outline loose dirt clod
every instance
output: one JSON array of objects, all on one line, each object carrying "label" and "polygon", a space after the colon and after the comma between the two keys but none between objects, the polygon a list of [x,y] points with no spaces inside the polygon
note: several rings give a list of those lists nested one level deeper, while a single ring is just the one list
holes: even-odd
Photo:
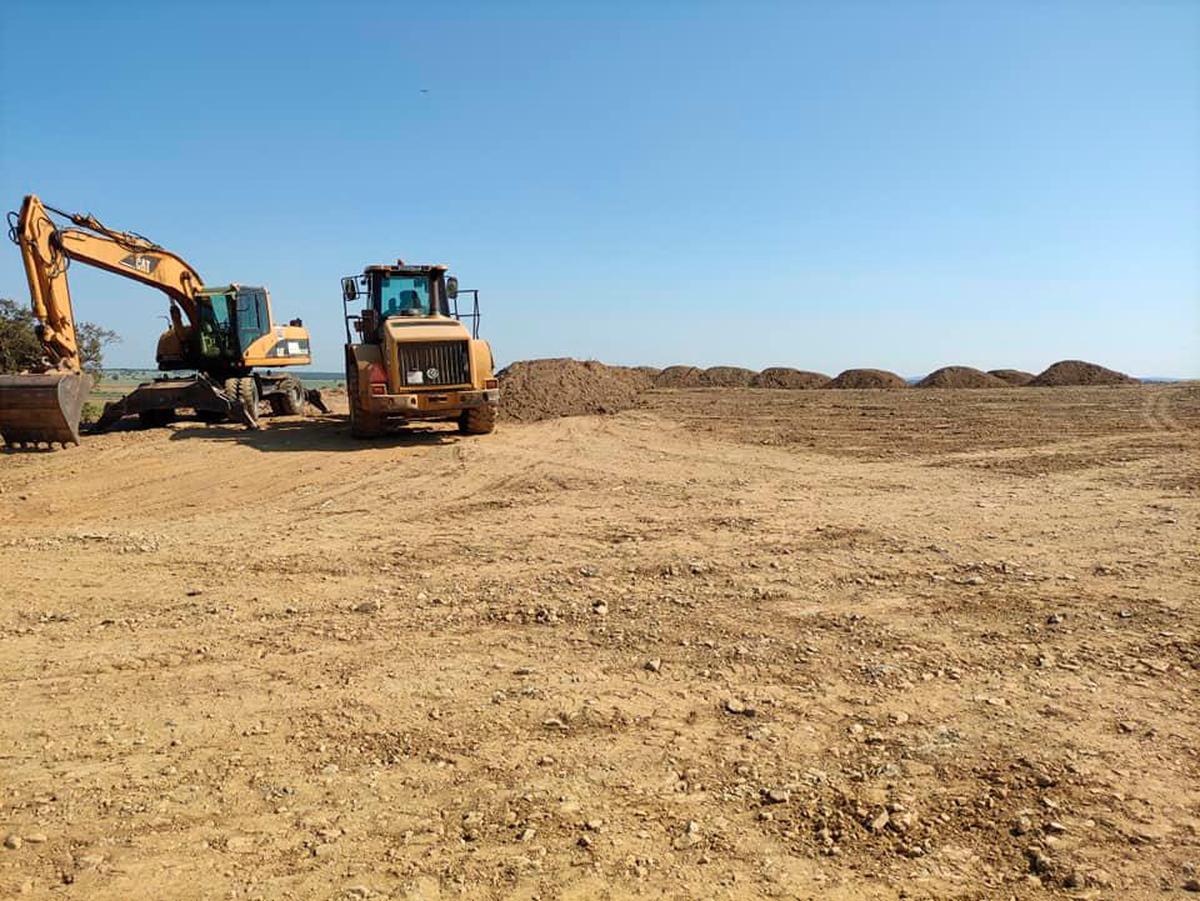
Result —
[{"label": "loose dirt clod", "polygon": [[675,365],[662,370],[655,380],[655,386],[662,388],[685,388],[702,387],[704,383],[704,372],[695,366]]},{"label": "loose dirt clod", "polygon": [[1017,387],[1026,385],[1035,378],[1034,374],[1020,370],[1012,369],[997,369],[989,371],[989,374],[998,378],[1011,386]]},{"label": "loose dirt clod", "polygon": [[828,387],[839,389],[894,389],[907,387],[905,380],[897,374],[887,371],[875,369],[850,369],[842,372],[831,381]]},{"label": "loose dirt clod", "polygon": [[821,373],[799,370],[788,367],[770,367],[758,373],[750,382],[750,387],[780,389],[816,389],[829,387],[831,381],[830,377]]},{"label": "loose dirt clod", "polygon": [[1007,387],[1008,383],[990,374],[971,367],[961,366],[947,366],[934,371],[928,375],[916,385],[920,388],[998,388]]},{"label": "loose dirt clod", "polygon": [[516,362],[499,373],[501,396],[501,413],[506,418],[523,421],[532,421],[565,416],[614,413],[634,406],[640,392],[651,386],[650,378],[645,374],[629,368],[611,366],[593,361],[578,361],[567,357]]},{"label": "loose dirt clod", "polygon": [[1029,382],[1028,386],[1039,387],[1082,386],[1093,385],[1127,385],[1140,384],[1138,380],[1127,375],[1090,362],[1075,360],[1064,360],[1053,364]]},{"label": "loose dirt clod", "polygon": [[748,387],[757,373],[752,370],[733,366],[714,366],[703,371],[702,378],[702,384],[707,387]]}]

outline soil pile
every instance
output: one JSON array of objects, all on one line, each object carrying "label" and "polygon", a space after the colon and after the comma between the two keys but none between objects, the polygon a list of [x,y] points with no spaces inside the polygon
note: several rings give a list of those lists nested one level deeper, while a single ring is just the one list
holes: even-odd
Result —
[{"label": "soil pile", "polygon": [[531,421],[568,416],[613,413],[633,407],[641,391],[650,386],[649,376],[628,368],[610,366],[594,361],[579,361],[568,358],[556,358],[515,362],[499,373],[501,395],[500,410],[503,417],[521,421]]},{"label": "soil pile", "polygon": [[850,369],[842,372],[829,383],[828,387],[838,389],[894,389],[907,387],[905,380],[897,374],[887,371],[875,369]]},{"label": "soil pile", "polygon": [[807,389],[816,389],[828,387],[832,381],[829,376],[819,373],[799,370],[787,367],[770,367],[755,375],[750,383],[750,387],[794,390]]},{"label": "soil pile", "polygon": [[668,367],[661,372],[655,379],[655,386],[662,388],[685,388],[704,387],[704,372],[697,367],[691,366],[677,365]]},{"label": "soil pile", "polygon": [[1108,369],[1097,364],[1075,360],[1064,360],[1053,364],[1029,382],[1028,386],[1045,387],[1102,385],[1126,385],[1139,384],[1138,380],[1125,374]]},{"label": "soil pile", "polygon": [[961,366],[947,366],[939,369],[929,374],[916,385],[921,388],[998,388],[1009,387],[1009,384],[993,375],[971,367]]},{"label": "soil pile", "polygon": [[704,370],[702,377],[703,385],[707,387],[748,387],[757,374],[752,370],[739,367],[727,366],[715,366]]},{"label": "soil pile", "polygon": [[1033,373],[1012,369],[997,369],[995,370],[990,370],[989,374],[998,378],[1006,383],[1010,386],[1023,386],[1027,384],[1036,377]]}]

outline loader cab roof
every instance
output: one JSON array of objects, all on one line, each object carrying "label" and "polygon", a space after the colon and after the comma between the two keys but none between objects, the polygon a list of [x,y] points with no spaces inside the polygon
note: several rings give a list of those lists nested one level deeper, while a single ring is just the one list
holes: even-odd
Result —
[{"label": "loader cab roof", "polygon": [[442,264],[410,265],[399,262],[394,265],[378,264],[365,267],[364,276],[372,273],[426,275],[436,275],[446,272],[449,267]]}]

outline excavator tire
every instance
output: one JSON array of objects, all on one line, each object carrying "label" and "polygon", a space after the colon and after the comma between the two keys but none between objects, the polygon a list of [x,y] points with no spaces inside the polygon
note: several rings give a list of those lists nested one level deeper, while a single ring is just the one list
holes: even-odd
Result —
[{"label": "excavator tire", "polygon": [[253,377],[237,377],[226,379],[224,385],[225,392],[232,399],[242,401],[249,418],[257,429],[258,419],[258,409],[260,397],[257,382]]},{"label": "excavator tire", "polygon": [[278,416],[287,415],[302,415],[304,411],[304,404],[305,396],[303,387],[298,379],[287,379],[281,386],[282,390],[270,396],[269,400],[273,414]]},{"label": "excavator tire", "polygon": [[459,429],[462,433],[474,435],[491,433],[495,427],[496,410],[491,404],[466,410],[459,416]]}]

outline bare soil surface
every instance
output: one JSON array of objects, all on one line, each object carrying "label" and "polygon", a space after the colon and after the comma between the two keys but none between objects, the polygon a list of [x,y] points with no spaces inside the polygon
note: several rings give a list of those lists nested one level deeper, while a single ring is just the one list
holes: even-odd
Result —
[{"label": "bare soil surface", "polygon": [[1200,864],[1200,386],[1143,386],[1042,391],[651,390],[620,414],[503,423],[494,435],[469,438],[435,425],[376,442],[353,442],[343,416],[277,419],[259,433],[193,423],[86,438],[81,449],[0,455],[0,897],[94,899],[321,898],[1178,898]]}]

